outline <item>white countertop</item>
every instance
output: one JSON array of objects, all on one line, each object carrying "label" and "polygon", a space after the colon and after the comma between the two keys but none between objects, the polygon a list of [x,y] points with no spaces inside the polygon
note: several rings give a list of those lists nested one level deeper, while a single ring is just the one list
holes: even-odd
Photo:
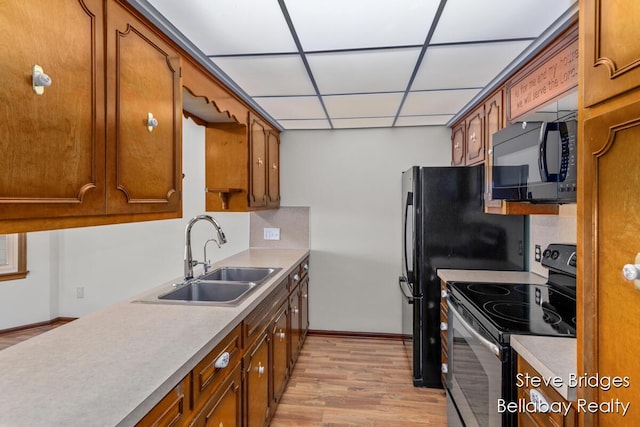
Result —
[{"label": "white countertop", "polygon": [[[310,252],[305,249],[250,249],[218,262],[213,266],[253,266],[283,268],[236,307],[204,306],[191,306],[183,304],[151,304],[131,302],[141,296],[117,304],[0,351],[0,427],[27,426],[133,426],[192,369],[229,332]],[[157,288],[161,288],[180,279],[174,279]]]},{"label": "white countertop", "polygon": [[557,377],[562,378],[562,387],[554,387],[563,398],[569,401],[577,401],[577,391],[575,387],[570,387],[569,376],[575,372],[577,364],[576,351],[576,338],[571,338],[553,337],[522,335],[513,335],[510,342],[513,349],[519,353],[541,376],[542,379],[549,379]]},{"label": "white countertop", "polygon": [[482,282],[505,283],[514,283],[543,284],[547,283],[547,278],[534,273],[522,271],[505,271],[483,270],[469,270],[447,269],[438,269],[437,274],[439,278],[447,282]]}]

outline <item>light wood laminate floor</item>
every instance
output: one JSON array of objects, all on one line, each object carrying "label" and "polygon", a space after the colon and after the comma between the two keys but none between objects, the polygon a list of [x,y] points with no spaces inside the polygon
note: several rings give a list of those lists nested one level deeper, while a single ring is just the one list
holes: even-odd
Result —
[{"label": "light wood laminate floor", "polygon": [[439,389],[415,388],[412,384],[410,366],[401,341],[317,336],[308,336],[285,392],[272,420],[271,427],[309,427],[368,426],[375,427],[446,426],[446,403],[444,391]]}]

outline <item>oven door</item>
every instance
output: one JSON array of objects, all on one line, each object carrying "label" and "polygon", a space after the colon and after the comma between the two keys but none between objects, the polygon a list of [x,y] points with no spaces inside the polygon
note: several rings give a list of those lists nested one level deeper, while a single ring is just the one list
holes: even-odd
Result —
[{"label": "oven door", "polygon": [[[508,426],[512,425],[514,417],[507,413],[499,413],[498,404],[500,399],[510,402],[511,398],[510,350],[495,343],[473,317],[460,306],[456,307],[448,300],[448,346],[449,362],[447,377],[447,389],[457,411],[448,409],[448,413],[453,415],[457,413],[466,427],[479,426],[485,427]],[[457,425],[461,420],[448,420],[450,425]]]}]

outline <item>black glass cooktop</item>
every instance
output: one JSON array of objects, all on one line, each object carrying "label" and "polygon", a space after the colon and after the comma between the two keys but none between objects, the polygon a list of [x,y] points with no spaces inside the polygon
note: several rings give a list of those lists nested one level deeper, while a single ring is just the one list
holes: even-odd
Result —
[{"label": "black glass cooktop", "polygon": [[452,303],[471,313],[486,330],[500,342],[507,343],[511,334],[526,334],[574,337],[576,330],[576,301],[570,292],[550,284],[539,285],[525,284],[477,283],[451,282],[449,287]]}]

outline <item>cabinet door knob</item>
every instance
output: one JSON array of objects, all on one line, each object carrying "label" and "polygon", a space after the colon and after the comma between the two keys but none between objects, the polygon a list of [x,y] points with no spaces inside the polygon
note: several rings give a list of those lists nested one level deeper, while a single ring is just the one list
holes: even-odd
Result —
[{"label": "cabinet door knob", "polygon": [[147,118],[147,128],[149,132],[152,132],[154,128],[158,126],[158,121],[153,115],[151,112],[149,112]]},{"label": "cabinet door knob", "polygon": [[297,274],[296,273],[293,277],[294,282],[298,282],[300,279],[299,275]]},{"label": "cabinet door knob", "polygon": [[263,366],[262,365],[260,361],[257,368],[258,376],[259,377],[261,377],[265,372],[265,367]]},{"label": "cabinet door knob", "polygon": [[260,167],[261,166],[263,165],[263,161],[261,157],[258,157],[257,163]]},{"label": "cabinet door knob", "polygon": [[441,321],[440,326],[441,331],[446,331],[448,330],[448,326],[447,323],[443,322],[442,323]]},{"label": "cabinet door knob", "polygon": [[282,341],[285,339],[286,335],[282,330],[281,328],[280,331],[276,334],[278,338],[279,338],[281,342]]},{"label": "cabinet door knob", "polygon": [[305,263],[303,267],[303,268],[304,271],[308,271],[309,270],[309,266],[308,263]]},{"label": "cabinet door knob", "polygon": [[297,308],[293,308],[292,311],[293,314],[297,316],[299,312],[299,309]]},{"label": "cabinet door knob", "polygon": [[622,270],[622,273],[625,279],[629,281],[633,281],[635,286],[636,290],[640,290],[640,252],[636,256],[634,264],[625,264]]},{"label": "cabinet door knob", "polygon": [[32,69],[32,86],[34,93],[41,96],[44,92],[44,88],[50,86],[52,82],[50,76],[44,73],[42,67],[38,65],[34,65]]},{"label": "cabinet door knob", "polygon": [[272,165],[272,169],[277,170],[278,168],[277,164],[274,162]]},{"label": "cabinet door knob", "polygon": [[448,365],[445,363],[444,362],[441,366],[441,372],[444,373],[448,373]]},{"label": "cabinet door knob", "polygon": [[309,294],[305,293],[301,296],[305,299],[308,299],[308,295]]}]

